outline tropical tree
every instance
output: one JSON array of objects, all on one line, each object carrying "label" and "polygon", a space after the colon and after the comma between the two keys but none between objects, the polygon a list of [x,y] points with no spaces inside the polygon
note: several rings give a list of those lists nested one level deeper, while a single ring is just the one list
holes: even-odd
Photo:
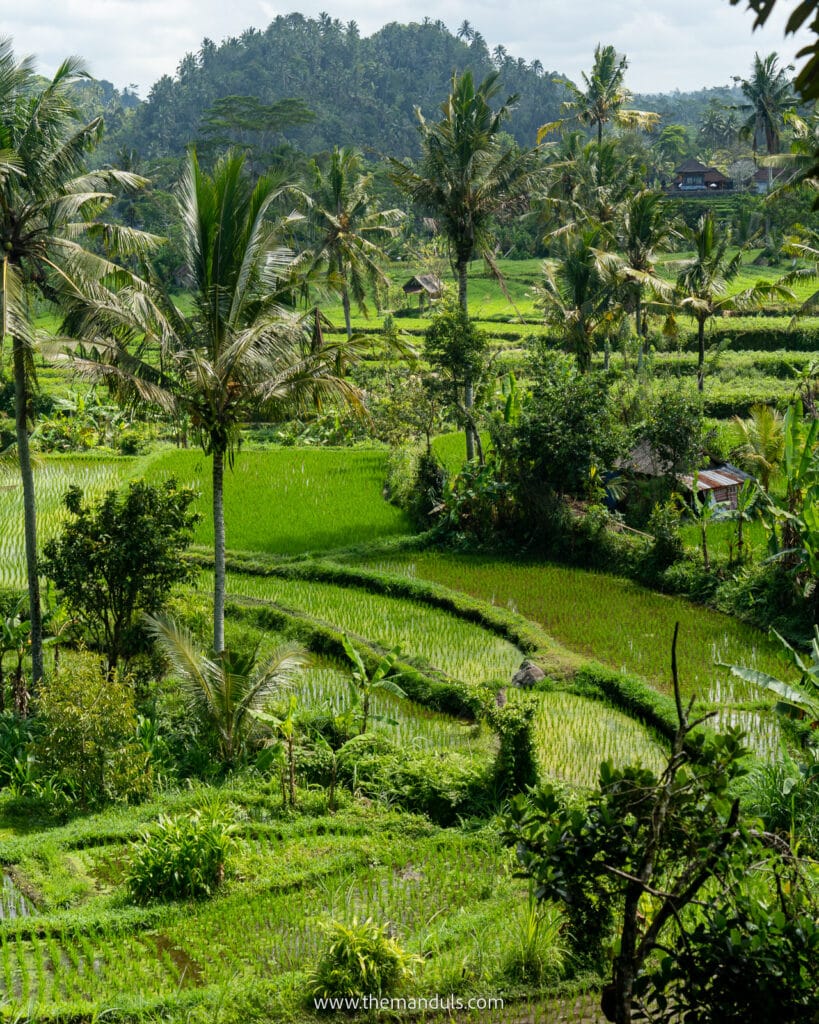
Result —
[{"label": "tropical tree", "polygon": [[316,241],[313,260],[314,266],[325,265],[328,283],[340,290],[348,340],[352,337],[351,316],[351,298],[362,313],[366,316],[366,285],[373,287],[389,283],[383,268],[383,251],[371,240],[373,236],[389,237],[395,233],[403,212],[396,209],[381,211],[375,208],[371,191],[373,175],[364,173],[361,155],[353,149],[335,147],[325,168],[317,161],[313,162],[312,202],[308,216]]},{"label": "tropical tree", "polygon": [[784,421],[782,415],[772,407],[761,403],[751,407],[748,418],[734,416],[733,422],[737,443],[731,455],[736,459],[740,466],[757,477],[762,488],[767,493],[770,488],[771,479],[779,469],[784,458],[785,442]]},{"label": "tropical tree", "polygon": [[544,284],[539,290],[536,304],[544,310],[546,319],[561,331],[567,347],[576,357],[578,367],[583,373],[590,369],[596,338],[616,315],[615,300],[620,281],[616,267],[602,249],[606,240],[601,227],[597,225],[579,226],[555,239],[556,257],[544,262]]},{"label": "tropical tree", "polygon": [[740,107],[748,116],[742,128],[742,133],[751,139],[753,151],[756,156],[760,144],[764,142],[768,155],[779,154],[785,112],[794,106],[796,102],[788,72],[793,70],[792,66],[780,67],[778,55],[774,52],[763,58],[755,52],[750,79],[742,79],[740,85],[747,102]]},{"label": "tropical tree", "polygon": [[245,754],[255,731],[259,728],[257,712],[262,712],[271,698],[291,686],[297,674],[308,662],[308,654],[299,644],[291,642],[280,645],[261,663],[258,659],[258,649],[244,654],[223,649],[213,657],[207,656],[198,649],[190,633],[171,619],[158,616],[146,618],[149,631],[179,676],[191,705],[198,717],[213,728],[217,737],[220,757],[226,766],[232,766]]},{"label": "tropical tree", "polygon": [[205,174],[191,151],[179,189],[178,205],[194,309],[189,316],[178,309],[154,273],[150,290],[131,288],[85,295],[73,314],[86,334],[96,327],[109,331],[93,338],[96,357],[75,359],[79,371],[108,382],[120,398],[138,405],[154,403],[175,416],[188,416],[206,454],[212,456],[214,546],[214,651],[224,649],[225,570],[224,469],[234,463],[242,424],[259,411],[272,416],[303,409],[326,395],[357,402],[357,389],[333,374],[333,346],[311,347],[305,320],[281,305],[281,290],[291,290],[295,256],[278,241],[291,224],[292,214],[272,221],[272,206],[288,192],[287,187],[265,176],[253,184],[244,172],[244,156],[231,151],[217,162],[212,175]]},{"label": "tropical tree", "polygon": [[384,654],[370,673],[368,670],[362,656],[345,633],[342,638],[344,649],[352,665],[350,684],[350,690],[352,701],[350,716],[360,722],[360,734],[364,735],[373,717],[371,707],[373,697],[380,693],[386,693],[404,700],[406,695],[393,679],[388,677],[400,655],[400,647],[396,647]]},{"label": "tropical tree", "polygon": [[731,252],[732,235],[729,228],[721,229],[715,220],[713,211],[709,210],[701,216],[696,226],[683,228],[682,235],[695,255],[679,263],[676,283],[680,308],[696,320],[698,349],[697,379],[699,391],[704,387],[705,326],[710,319],[724,310],[752,306],[771,294],[792,299],[792,293],[780,284],[758,281],[749,288],[732,295],[728,293],[729,284],[739,275],[742,264],[742,249]]},{"label": "tropical tree", "polygon": [[126,228],[101,223],[96,219],[115,198],[112,187],[138,187],[144,181],[130,173],[112,170],[85,171],[86,157],[102,136],[102,118],[84,123],[74,105],[74,84],[90,76],[78,58],[65,59],[49,82],[36,76],[31,58],[15,59],[10,39],[0,38],[0,317],[0,343],[10,342],[14,382],[16,444],[23,491],[25,546],[31,632],[31,672],[35,690],[43,677],[42,620],[37,563],[37,531],[34,482],[29,448],[31,400],[37,384],[33,356],[40,337],[33,323],[33,301],[36,293],[55,303],[82,280],[97,280],[116,269],[108,261],[84,248],[83,242],[103,239],[110,252],[118,245],[125,252],[145,249],[146,238]]},{"label": "tropical tree", "polygon": [[594,52],[594,62],[590,76],[582,71],[583,89],[570,82],[565,82],[572,98],[565,103],[565,109],[582,124],[596,127],[598,145],[602,142],[603,125],[611,121],[632,127],[650,127],[657,123],[660,116],[654,113],[626,108],[631,96],[624,83],[628,63],[627,56],[618,54],[612,45],[603,46],[599,43]]},{"label": "tropical tree", "polygon": [[[501,138],[501,127],[517,97],[512,95],[494,112],[490,104],[499,91],[498,72],[491,72],[476,88],[471,71],[453,75],[450,94],[441,106],[442,118],[434,123],[427,122],[418,110],[422,155],[418,167],[392,159],[393,179],[412,199],[436,219],[439,231],[446,240],[457,281],[459,305],[468,312],[467,269],[476,253],[482,255],[499,277],[492,249],[494,219],[499,216],[524,210],[539,178],[539,166],[535,151],[523,151]],[[474,400],[473,382],[466,380],[465,405],[470,411]],[[467,430],[467,456],[474,458],[474,432]]]},{"label": "tropical tree", "polygon": [[644,189],[628,197],[619,208],[615,229],[615,245],[622,258],[622,268],[626,281],[626,291],[630,298],[634,313],[636,331],[642,355],[643,339],[647,332],[643,309],[643,296],[646,285],[656,283],[655,262],[658,254],[669,249],[674,239],[679,237],[663,194],[656,191]]}]

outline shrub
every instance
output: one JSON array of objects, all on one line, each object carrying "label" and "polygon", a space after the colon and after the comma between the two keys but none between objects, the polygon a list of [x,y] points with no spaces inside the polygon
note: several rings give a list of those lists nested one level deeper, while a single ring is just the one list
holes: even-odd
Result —
[{"label": "shrub", "polygon": [[488,721],[499,737],[499,746],[495,764],[495,776],[498,793],[503,796],[510,796],[536,784],[538,779],[537,747],[532,722],[537,706],[531,699],[525,699],[502,707],[491,708],[488,713]]},{"label": "shrub", "polygon": [[233,833],[235,827],[215,810],[204,810],[175,818],[161,817],[154,831],[144,833],[134,852],[126,879],[126,883],[131,899],[139,904],[152,900],[198,899],[210,896],[224,881],[228,858],[234,844]]},{"label": "shrub", "polygon": [[313,999],[356,997],[364,995],[386,996],[412,976],[412,969],[417,958],[405,952],[395,939],[390,937],[386,928],[370,919],[360,923],[356,918],[349,924],[333,921],[324,929],[330,940],[330,945],[321,959],[311,972],[309,977],[310,993]]},{"label": "shrub", "polygon": [[35,708],[43,730],[36,746],[37,759],[45,775],[54,774],[68,787],[82,807],[95,806],[111,800],[141,799],[150,794],[152,781],[147,754],[136,740],[137,722],[132,689],[128,681],[104,673],[97,656],[82,654],[62,660],[59,671],[41,685]]}]

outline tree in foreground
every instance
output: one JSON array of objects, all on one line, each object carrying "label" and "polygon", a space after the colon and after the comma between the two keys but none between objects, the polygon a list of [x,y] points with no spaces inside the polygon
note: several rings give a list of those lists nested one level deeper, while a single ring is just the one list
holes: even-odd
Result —
[{"label": "tree in foreground", "polygon": [[383,268],[384,253],[373,239],[379,236],[386,238],[395,233],[397,223],[403,216],[402,211],[395,209],[383,211],[376,209],[371,193],[372,174],[364,174],[361,155],[351,148],[335,148],[326,167],[313,161],[313,182],[308,220],[316,237],[313,264],[325,266],[328,282],[340,290],[348,340],[352,337],[351,314],[351,299],[365,316],[367,285],[373,288],[386,285],[389,281]]},{"label": "tree in foreground", "polygon": [[[499,277],[493,255],[493,222],[498,216],[524,211],[539,179],[538,159],[535,151],[521,151],[512,143],[501,140],[501,128],[517,98],[511,95],[497,111],[492,110],[491,102],[499,91],[498,72],[491,73],[476,87],[471,71],[453,76],[450,94],[441,107],[442,118],[434,123],[427,122],[419,112],[422,156],[418,167],[392,159],[393,178],[418,206],[428,212],[437,221],[439,233],[446,239],[458,286],[458,301],[464,312],[468,312],[468,265],[475,255],[482,255]],[[471,411],[474,399],[474,383],[467,378],[465,386],[465,407]],[[470,461],[475,455],[474,430],[467,428],[467,457]]]},{"label": "tree in foreground", "polygon": [[332,345],[312,350],[306,322],[280,302],[294,269],[295,255],[280,242],[293,217],[273,218],[273,206],[287,195],[288,188],[265,176],[253,184],[245,172],[244,156],[230,152],[218,161],[211,176],[204,172],[191,152],[179,187],[178,206],[194,310],[189,316],[180,311],[154,275],[149,290],[138,287],[88,294],[73,311],[81,331],[92,334],[96,357],[75,359],[79,371],[107,382],[122,399],[139,406],[148,401],[175,415],[189,418],[205,452],[212,457],[214,545],[214,584],[213,649],[218,653],[224,649],[225,568],[224,471],[236,456],[242,425],[258,413],[274,416],[303,412],[327,396],[357,402],[357,389],[334,374]]},{"label": "tree in foreground", "polygon": [[737,732],[707,737],[683,705],[676,670],[676,629],[671,660],[678,719],[669,757],[659,775],[638,765],[619,769],[603,762],[597,790],[581,805],[571,806],[562,792],[549,785],[513,800],[506,824],[507,840],[516,847],[521,874],[534,882],[538,898],[565,904],[578,946],[595,966],[602,965],[605,945],[613,939],[613,979],[601,1000],[607,1020],[622,1024],[641,1018],[668,1024],[679,1019],[722,1024],[760,1024],[773,1020],[793,1023],[812,1019],[819,1010],[819,928],[808,884],[795,857],[779,837],[760,832],[743,821],[731,784],[746,771],[747,753]]},{"label": "tree in foreground", "polygon": [[144,646],[143,614],[158,614],[175,584],[192,581],[198,571],[182,557],[185,548],[190,544],[198,514],[190,510],[196,494],[189,488],[178,488],[173,479],[155,488],[141,481],[130,484],[125,494],[110,490],[96,506],[84,503],[82,490],[75,486],[66,493],[63,503],[72,517],[60,535],[46,544],[41,569],[55,584],[95,648],[105,653],[110,674],[114,673],[121,659],[127,660]]},{"label": "tree in foreground", "polygon": [[102,136],[101,117],[84,124],[73,104],[72,90],[76,82],[90,76],[78,58],[64,60],[49,83],[36,76],[31,58],[16,60],[9,39],[0,38],[0,301],[0,344],[10,340],[14,380],[16,443],[23,490],[25,548],[31,627],[32,682],[35,690],[43,676],[42,619],[37,561],[37,531],[34,484],[29,445],[32,394],[36,384],[34,353],[39,339],[34,323],[33,304],[36,293],[58,304],[64,293],[74,291],[85,281],[99,279],[117,268],[82,246],[84,241],[104,238],[109,251],[118,246],[123,252],[144,251],[145,237],[125,228],[99,223],[96,219],[115,198],[111,187],[135,187],[143,182],[134,175],[114,170],[85,171],[86,157]]}]

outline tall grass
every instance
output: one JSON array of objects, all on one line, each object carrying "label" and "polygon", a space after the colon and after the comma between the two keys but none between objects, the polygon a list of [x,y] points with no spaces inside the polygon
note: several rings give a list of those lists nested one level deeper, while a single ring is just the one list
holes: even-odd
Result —
[{"label": "tall grass", "polygon": [[[403,512],[386,502],[382,494],[386,455],[383,451],[361,450],[275,448],[265,451],[240,452],[232,472],[225,473],[225,509],[227,544],[231,549],[286,554],[332,549],[410,531],[410,523]],[[203,513],[194,541],[209,546],[213,544],[211,460],[197,450],[173,450],[153,460],[146,474],[149,483],[172,476],[201,492],[197,507]]]}]

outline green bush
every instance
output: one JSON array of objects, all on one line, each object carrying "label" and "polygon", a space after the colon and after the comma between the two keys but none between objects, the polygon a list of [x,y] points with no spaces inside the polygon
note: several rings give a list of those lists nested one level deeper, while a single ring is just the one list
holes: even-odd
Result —
[{"label": "green bush", "polygon": [[216,811],[208,809],[175,818],[161,817],[154,831],[144,833],[133,854],[126,880],[130,898],[137,903],[145,903],[151,900],[199,899],[210,896],[224,881],[228,859],[234,845],[233,832],[235,827]]},{"label": "green bush", "polygon": [[490,708],[487,716],[489,723],[499,736],[499,745],[495,763],[495,779],[499,795],[510,796],[537,784],[538,778],[537,745],[533,728],[533,718],[537,709],[536,703],[528,698],[502,707]]},{"label": "green bush", "polygon": [[398,986],[411,978],[413,966],[417,958],[407,953],[388,933],[386,928],[370,919],[360,923],[356,918],[349,924],[333,921],[324,928],[331,944],[309,975],[310,994],[314,1000],[330,998],[354,998],[367,995],[384,996],[394,992]]},{"label": "green bush", "polygon": [[34,706],[41,727],[41,733],[35,749],[42,774],[56,776],[71,791],[81,807],[97,806],[112,800],[140,800],[151,794],[152,778],[147,754],[137,741],[137,719],[132,688],[127,680],[104,673],[98,657],[84,653],[62,660],[59,671],[43,682]]}]

